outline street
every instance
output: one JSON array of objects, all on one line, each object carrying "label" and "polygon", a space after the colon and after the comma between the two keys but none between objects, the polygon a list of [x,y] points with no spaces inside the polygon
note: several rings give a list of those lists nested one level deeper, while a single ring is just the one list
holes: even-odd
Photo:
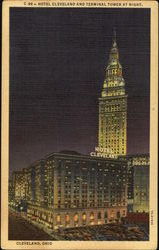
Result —
[{"label": "street", "polygon": [[9,215],[9,240],[54,240],[54,239],[42,230],[36,227],[21,217],[16,213],[12,212],[10,212]]}]

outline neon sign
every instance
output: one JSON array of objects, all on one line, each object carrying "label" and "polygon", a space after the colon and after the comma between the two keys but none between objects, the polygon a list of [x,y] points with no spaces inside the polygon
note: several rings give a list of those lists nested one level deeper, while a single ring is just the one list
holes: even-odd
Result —
[{"label": "neon sign", "polygon": [[90,155],[90,156],[95,157],[112,158],[117,158],[116,154],[115,156],[114,154],[110,148],[95,147],[95,152],[91,152]]}]

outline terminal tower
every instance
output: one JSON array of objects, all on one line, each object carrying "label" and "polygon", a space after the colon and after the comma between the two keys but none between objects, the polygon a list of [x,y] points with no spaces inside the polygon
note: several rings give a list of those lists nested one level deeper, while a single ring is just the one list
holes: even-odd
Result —
[{"label": "terminal tower", "polygon": [[127,96],[125,92],[125,82],[122,73],[122,67],[119,61],[119,52],[116,39],[116,31],[114,30],[112,46],[109,56],[108,64],[105,71],[105,77],[101,94],[101,96],[99,99],[99,126],[98,147],[104,151],[107,157],[117,158],[120,155],[126,155],[127,151]]}]

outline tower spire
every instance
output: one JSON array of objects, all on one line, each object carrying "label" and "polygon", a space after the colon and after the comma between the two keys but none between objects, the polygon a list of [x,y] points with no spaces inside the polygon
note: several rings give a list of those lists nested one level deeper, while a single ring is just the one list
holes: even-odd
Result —
[{"label": "tower spire", "polygon": [[113,42],[116,43],[116,27],[113,27]]},{"label": "tower spire", "polygon": [[116,33],[116,27],[113,27],[113,43],[112,47],[115,48],[117,48]]},{"label": "tower spire", "polygon": [[119,54],[118,49],[116,38],[116,27],[113,27],[113,32],[112,41],[112,45],[109,56],[109,62],[113,62],[111,61],[118,63],[119,58]]}]

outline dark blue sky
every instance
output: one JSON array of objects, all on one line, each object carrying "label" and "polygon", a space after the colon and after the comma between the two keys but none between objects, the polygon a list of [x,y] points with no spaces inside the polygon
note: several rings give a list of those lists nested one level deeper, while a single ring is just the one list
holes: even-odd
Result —
[{"label": "dark blue sky", "polygon": [[10,170],[26,167],[34,161],[41,158],[49,153],[67,149],[68,150],[75,150],[81,153],[88,154],[97,146],[98,128],[98,98],[100,94],[104,78],[105,68],[108,61],[108,57],[112,42],[112,31],[114,26],[116,26],[117,36],[117,40],[120,56],[120,61],[123,67],[123,73],[126,84],[126,89],[128,96],[128,153],[144,153],[149,152],[149,91],[150,77],[149,73],[150,67],[150,13],[149,9],[103,9],[45,8],[11,8],[10,11]]}]

